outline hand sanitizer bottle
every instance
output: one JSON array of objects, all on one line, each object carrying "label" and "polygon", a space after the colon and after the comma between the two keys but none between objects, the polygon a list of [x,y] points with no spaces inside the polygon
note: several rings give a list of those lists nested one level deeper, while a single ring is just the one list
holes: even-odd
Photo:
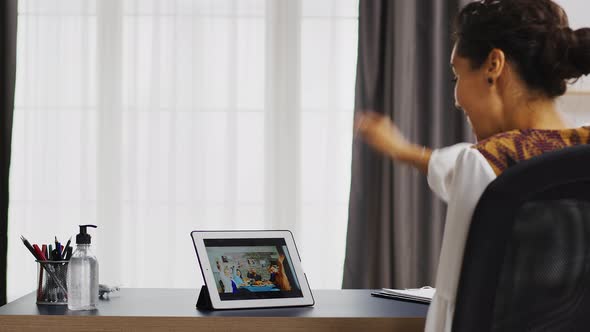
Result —
[{"label": "hand sanitizer bottle", "polygon": [[80,232],[76,237],[76,249],[69,261],[67,277],[68,305],[68,310],[92,310],[96,309],[96,304],[98,300],[98,261],[90,249],[91,237],[87,232],[87,227],[98,227],[94,225],[80,225]]}]

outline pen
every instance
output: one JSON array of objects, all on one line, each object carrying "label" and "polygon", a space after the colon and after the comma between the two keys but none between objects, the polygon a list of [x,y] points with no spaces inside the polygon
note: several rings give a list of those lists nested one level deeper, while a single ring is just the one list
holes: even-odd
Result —
[{"label": "pen", "polygon": [[61,244],[55,235],[55,253],[56,253],[53,257],[54,260],[60,260],[61,258],[61,252],[62,248]]},{"label": "pen", "polygon": [[53,249],[52,244],[49,244],[48,247],[49,255],[45,257],[47,257],[47,260],[52,260]]},{"label": "pen", "polygon": [[37,297],[40,298],[42,297],[42,293],[43,277],[43,268],[39,269],[39,280],[37,293]]},{"label": "pen", "polygon": [[41,248],[41,250],[45,257],[48,257],[47,245],[45,244],[43,244]]},{"label": "pen", "polygon": [[33,247],[35,251],[36,255],[41,261],[45,261],[47,260],[45,256],[41,250],[36,243],[35,245],[34,243]]},{"label": "pen", "polygon": [[23,243],[26,247],[36,259],[38,259],[37,255],[33,247],[28,240],[21,235],[21,239]]},{"label": "pen", "polygon": [[67,253],[65,258],[66,260],[70,260],[70,259],[72,255],[73,249],[74,248],[70,247],[67,249]]},{"label": "pen", "polygon": [[65,247],[64,248],[62,254],[64,259],[65,258],[66,258],[67,253],[68,249],[70,246],[71,241],[71,237],[70,237],[67,242]]}]

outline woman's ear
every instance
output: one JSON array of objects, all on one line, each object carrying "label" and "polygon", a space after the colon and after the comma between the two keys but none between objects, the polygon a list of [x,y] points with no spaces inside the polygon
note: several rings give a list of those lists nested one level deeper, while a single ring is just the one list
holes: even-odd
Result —
[{"label": "woman's ear", "polygon": [[495,83],[502,73],[506,64],[505,54],[502,50],[495,48],[490,51],[490,52],[484,66],[486,69],[485,75],[486,73],[488,84],[492,85]]}]

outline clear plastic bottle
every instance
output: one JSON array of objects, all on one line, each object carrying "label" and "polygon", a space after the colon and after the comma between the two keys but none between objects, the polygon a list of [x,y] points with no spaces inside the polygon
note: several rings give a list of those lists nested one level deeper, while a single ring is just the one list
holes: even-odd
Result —
[{"label": "clear plastic bottle", "polygon": [[80,233],[76,237],[77,247],[69,261],[67,279],[68,301],[68,310],[95,310],[98,299],[98,277],[99,273],[98,268],[98,262],[95,256],[92,252],[90,246],[91,239],[89,234],[87,234],[86,227],[97,227],[93,225],[80,225]]}]

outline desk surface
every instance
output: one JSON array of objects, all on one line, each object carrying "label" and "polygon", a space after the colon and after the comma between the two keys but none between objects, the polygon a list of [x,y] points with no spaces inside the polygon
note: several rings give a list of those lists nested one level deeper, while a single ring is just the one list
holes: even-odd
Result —
[{"label": "desk surface", "polygon": [[0,308],[0,326],[10,326],[24,331],[23,327],[43,326],[50,329],[55,322],[55,331],[68,331],[67,326],[72,324],[72,330],[95,325],[103,331],[109,331],[109,325],[115,330],[127,326],[131,329],[149,326],[158,326],[177,331],[199,327],[207,327],[217,330],[240,327],[240,331],[280,330],[285,331],[301,328],[318,331],[335,329],[345,331],[363,327],[363,331],[370,326],[377,330],[394,329],[413,331],[422,330],[428,306],[423,304],[378,298],[370,295],[370,290],[317,290],[313,292],[316,303],[314,307],[228,310],[220,311],[201,311],[194,308],[199,292],[195,289],[123,289],[107,300],[99,300],[98,310],[74,312],[67,310],[66,306],[57,306],[35,305],[35,293],[29,294]]}]

